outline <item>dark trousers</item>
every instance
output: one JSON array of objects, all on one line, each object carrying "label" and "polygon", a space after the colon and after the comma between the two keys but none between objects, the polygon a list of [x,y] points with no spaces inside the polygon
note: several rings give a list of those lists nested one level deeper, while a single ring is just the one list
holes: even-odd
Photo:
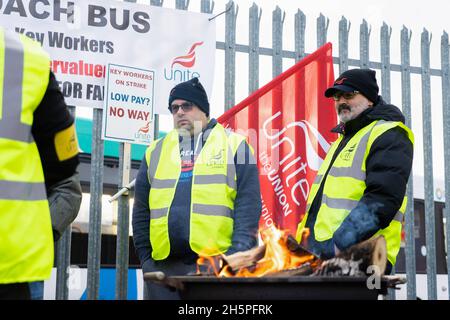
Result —
[{"label": "dark trousers", "polygon": [[31,298],[30,296],[29,283],[13,283],[11,284],[0,284],[0,300],[30,300]]}]

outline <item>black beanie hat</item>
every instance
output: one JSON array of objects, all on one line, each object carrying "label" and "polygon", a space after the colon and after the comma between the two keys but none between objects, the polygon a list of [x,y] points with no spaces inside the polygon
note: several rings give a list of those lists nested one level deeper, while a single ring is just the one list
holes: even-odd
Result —
[{"label": "black beanie hat", "polygon": [[379,89],[375,76],[376,72],[374,70],[366,69],[352,69],[344,72],[337,78],[332,87],[328,88],[325,92],[325,97],[331,97],[338,91],[347,92],[351,92],[357,90],[369,100],[374,103],[377,103],[378,99],[378,95]]},{"label": "black beanie hat", "polygon": [[192,102],[197,106],[205,113],[208,118],[209,114],[209,104],[207,95],[204,88],[196,76],[190,80],[178,84],[170,91],[169,100],[169,109],[173,101],[177,99],[181,99]]}]

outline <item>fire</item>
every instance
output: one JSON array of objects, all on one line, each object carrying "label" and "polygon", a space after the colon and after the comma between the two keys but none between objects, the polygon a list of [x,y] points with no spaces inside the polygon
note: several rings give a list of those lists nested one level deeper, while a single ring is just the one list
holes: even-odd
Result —
[{"label": "fire", "polygon": [[310,235],[310,231],[309,228],[304,228],[302,231],[301,235],[301,239],[300,243],[302,243],[306,248],[308,245],[308,239]]},{"label": "fire", "polygon": [[[297,268],[308,262],[313,263],[315,257],[312,255],[307,253],[297,254],[290,251],[287,244],[288,234],[287,232],[272,227],[261,231],[262,238],[265,246],[265,252],[263,258],[257,261],[255,265],[251,267],[241,268],[234,273],[229,266],[219,265],[224,260],[211,257],[203,256],[198,259],[197,264],[199,266],[209,265],[209,269],[205,272],[212,273],[219,277],[260,277],[278,272],[284,270]],[[304,239],[309,234],[308,229],[303,236]],[[199,268],[197,270],[199,273]]]}]

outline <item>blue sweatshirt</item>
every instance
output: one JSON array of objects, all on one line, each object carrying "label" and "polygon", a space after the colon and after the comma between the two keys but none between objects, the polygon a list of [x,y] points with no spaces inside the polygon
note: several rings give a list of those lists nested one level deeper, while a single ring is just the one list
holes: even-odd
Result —
[{"label": "blue sweatshirt", "polygon": [[[187,263],[194,263],[198,256],[192,250],[189,243],[190,225],[190,213],[192,178],[192,171],[195,159],[208,137],[210,131],[217,123],[216,119],[212,119],[202,133],[192,139],[183,139],[180,135],[180,155],[182,162],[182,168],[172,204],[170,210],[168,221],[169,226],[170,252],[169,258],[179,259]],[[232,245],[225,254],[230,254],[240,251],[247,250],[257,245],[257,236],[258,224],[262,207],[261,202],[258,167],[246,141],[243,141],[238,148],[234,161],[236,166],[237,184],[237,192],[234,210],[234,226],[232,238]],[[147,173],[147,164],[144,156],[137,176],[135,187],[135,198],[132,217],[133,239],[137,254],[142,264],[151,258],[151,247],[149,234],[150,214],[148,199],[150,188]],[[245,162],[240,160],[245,158]]]}]

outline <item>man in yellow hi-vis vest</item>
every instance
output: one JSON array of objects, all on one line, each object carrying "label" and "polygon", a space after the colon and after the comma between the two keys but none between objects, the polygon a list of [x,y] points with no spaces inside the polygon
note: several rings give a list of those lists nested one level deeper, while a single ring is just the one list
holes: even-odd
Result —
[{"label": "man in yellow hi-vis vest", "polygon": [[66,218],[64,210],[68,210],[76,216],[81,200],[81,190],[76,171],[78,163],[78,147],[73,118],[70,114],[54,76],[50,71],[49,57],[42,49],[40,44],[24,36],[7,31],[0,27],[0,226],[0,299],[30,299],[29,284],[42,281],[50,277],[54,257],[53,242],[64,229],[63,225],[73,220],[74,216]]},{"label": "man in yellow hi-vis vest", "polygon": [[412,131],[404,125],[405,119],[399,108],[385,102],[378,94],[379,89],[375,77],[375,71],[367,69],[353,69],[342,73],[330,88],[325,91],[325,97],[333,97],[340,124],[332,130],[340,134],[339,138],[333,143],[324,160],[310,189],[305,216],[300,223],[297,232],[297,240],[302,242],[305,228],[309,228],[310,234],[306,242],[309,249],[327,259],[357,243],[377,235],[382,235],[386,238],[388,265],[385,273],[390,273],[400,248],[402,223],[407,201],[405,193],[412,166],[414,137]]},{"label": "man in yellow hi-vis vest", "polygon": [[[214,119],[209,119],[209,102],[205,91],[197,77],[176,86],[171,90],[169,100],[169,109],[172,114],[175,129],[162,138],[151,143],[142,162],[136,180],[133,214],[133,240],[144,272],[153,271],[162,271],[169,275],[183,275],[196,270],[196,261],[199,255],[214,256],[223,253],[229,254],[251,248],[257,244],[257,231],[261,208],[261,202],[258,171],[252,150],[243,136],[226,130]],[[178,299],[178,293],[152,283],[145,283],[144,299]]]}]

